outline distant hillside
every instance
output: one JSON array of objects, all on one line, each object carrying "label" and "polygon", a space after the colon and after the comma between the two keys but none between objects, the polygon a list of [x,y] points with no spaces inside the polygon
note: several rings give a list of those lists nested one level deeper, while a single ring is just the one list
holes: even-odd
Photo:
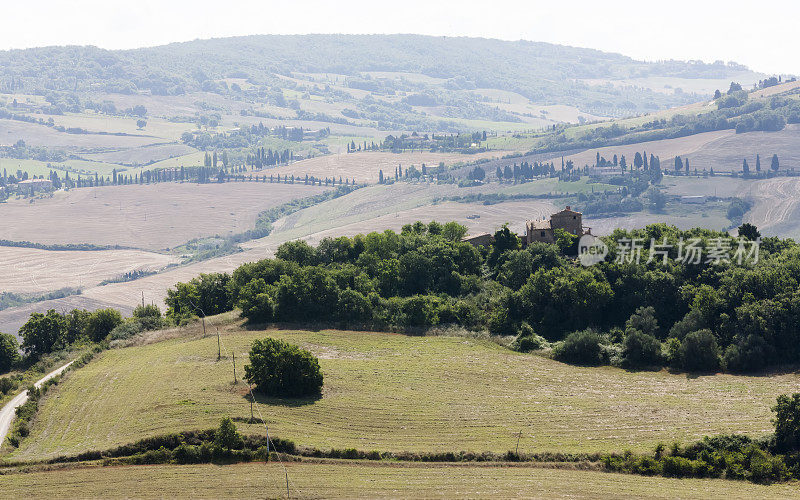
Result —
[{"label": "distant hillside", "polygon": [[[193,41],[143,49],[112,51],[91,47],[51,47],[0,52],[0,91],[45,94],[52,92],[102,92],[133,94],[145,91],[156,95],[178,95],[197,90],[224,93],[237,92],[221,80],[228,78],[242,79],[265,90],[285,87],[286,81],[277,76],[298,73],[332,73],[343,75],[342,83],[347,87],[394,94],[392,80],[375,78],[366,72],[400,72],[431,77],[444,90],[498,89],[519,94],[537,104],[566,104],[598,116],[623,116],[694,102],[701,95],[682,91],[660,92],[643,85],[614,85],[613,82],[638,82],[650,78],[697,80],[741,79],[755,81],[759,76],[742,66],[734,64],[670,61],[653,63],[637,61],[625,56],[588,49],[525,41],[510,42],[490,39],[433,37],[416,35],[306,35],[278,36],[267,35]],[[418,90],[429,91],[424,84]]]}]

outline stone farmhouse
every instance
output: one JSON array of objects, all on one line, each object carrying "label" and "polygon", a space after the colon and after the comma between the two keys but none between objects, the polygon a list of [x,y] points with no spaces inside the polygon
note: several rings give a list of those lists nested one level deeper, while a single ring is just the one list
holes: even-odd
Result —
[{"label": "stone farmhouse", "polygon": [[561,229],[575,236],[581,237],[585,234],[591,234],[591,228],[582,226],[582,213],[572,210],[570,206],[566,206],[564,210],[551,215],[550,220],[542,220],[526,221],[526,234],[522,239],[528,244],[535,242],[555,243],[555,239],[554,230]]},{"label": "stone farmhouse", "polygon": [[[550,220],[526,220],[526,233],[519,236],[524,246],[536,242],[555,243],[555,229],[561,229],[575,236],[579,237],[587,234],[591,234],[591,228],[582,226],[582,213],[572,210],[570,206],[566,206],[564,210],[551,215]],[[476,246],[488,246],[493,240],[493,235],[489,233],[485,233],[467,237],[463,241],[470,243]]]}]

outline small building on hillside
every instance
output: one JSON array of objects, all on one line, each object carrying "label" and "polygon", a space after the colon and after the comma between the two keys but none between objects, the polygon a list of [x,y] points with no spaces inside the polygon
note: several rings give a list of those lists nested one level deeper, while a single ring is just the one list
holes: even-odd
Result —
[{"label": "small building on hillside", "polygon": [[461,240],[474,246],[489,246],[493,242],[494,238],[493,234],[487,233],[482,234],[474,235],[469,235]]},{"label": "small building on hillside", "polygon": [[21,181],[17,184],[20,191],[25,194],[33,194],[33,192],[50,190],[52,187],[52,182],[48,179],[29,179]]},{"label": "small building on hillside", "polygon": [[555,243],[555,239],[554,230],[561,229],[575,236],[581,237],[585,234],[591,234],[591,228],[585,228],[582,224],[582,213],[571,210],[571,206],[566,206],[565,210],[552,214],[550,220],[542,220],[526,221],[526,229],[525,244],[536,242]]}]

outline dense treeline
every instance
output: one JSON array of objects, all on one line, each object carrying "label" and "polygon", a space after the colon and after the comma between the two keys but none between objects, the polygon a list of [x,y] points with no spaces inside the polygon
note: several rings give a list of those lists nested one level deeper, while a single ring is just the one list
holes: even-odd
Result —
[{"label": "dense treeline", "polygon": [[[661,224],[634,231],[617,230],[605,240],[610,250],[606,260],[592,267],[582,267],[574,257],[576,238],[557,230],[557,245],[535,243],[523,249],[518,237],[505,228],[497,232],[490,248],[477,248],[461,241],[466,229],[456,223],[406,225],[400,234],[391,231],[324,240],[315,248],[301,241],[287,242],[277,249],[276,258],[245,264],[230,275],[203,275],[168,292],[168,316],[176,321],[195,315],[219,313],[238,307],[251,322],[319,322],[382,329],[415,329],[447,324],[519,337],[516,345],[554,346],[553,355],[562,360],[584,364],[610,363],[629,366],[668,365],[691,371],[756,371],[771,365],[796,363],[800,356],[800,250],[793,241],[764,238],[755,264],[752,244],[720,232],[698,229],[683,231]],[[705,258],[718,244],[729,248],[729,257],[716,262],[685,262],[686,242],[693,240]],[[644,242],[640,261],[629,261],[617,246],[634,238]],[[740,247],[747,250],[749,258],[737,263],[734,253]],[[669,248],[650,254],[650,240]],[[758,231],[746,224],[742,232],[755,240]]]}]

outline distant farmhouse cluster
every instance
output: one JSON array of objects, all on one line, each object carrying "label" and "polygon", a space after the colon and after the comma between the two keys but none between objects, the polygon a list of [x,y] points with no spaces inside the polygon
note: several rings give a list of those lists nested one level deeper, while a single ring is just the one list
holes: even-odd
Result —
[{"label": "distant farmhouse cluster", "polygon": [[[587,234],[591,234],[591,228],[582,226],[582,213],[572,210],[569,205],[563,210],[551,215],[550,220],[527,220],[525,235],[518,235],[525,246],[534,242],[555,243],[556,239],[555,231],[560,229],[572,235],[579,237]],[[464,241],[477,246],[485,246],[490,244],[493,240],[493,236],[490,232],[478,235],[471,236],[464,239]]]}]

